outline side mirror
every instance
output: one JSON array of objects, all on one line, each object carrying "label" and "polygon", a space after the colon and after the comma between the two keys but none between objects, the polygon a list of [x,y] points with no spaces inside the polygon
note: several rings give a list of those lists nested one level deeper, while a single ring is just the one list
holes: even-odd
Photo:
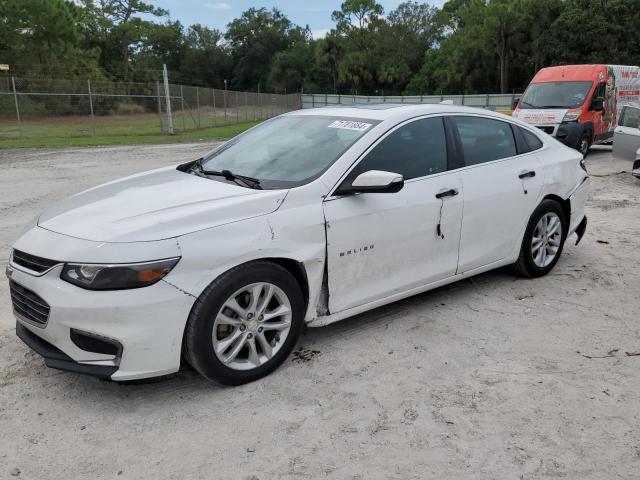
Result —
[{"label": "side mirror", "polygon": [[594,98],[591,103],[591,105],[590,109],[594,111],[598,111],[600,112],[604,111],[604,99],[600,98]]},{"label": "side mirror", "polygon": [[384,171],[374,170],[370,170],[357,176],[350,185],[346,182],[338,189],[337,193],[342,194],[367,193],[395,193],[401,190],[404,185],[404,180],[401,174]]},{"label": "side mirror", "polygon": [[520,101],[520,98],[513,99],[512,110],[515,110],[517,108]]}]

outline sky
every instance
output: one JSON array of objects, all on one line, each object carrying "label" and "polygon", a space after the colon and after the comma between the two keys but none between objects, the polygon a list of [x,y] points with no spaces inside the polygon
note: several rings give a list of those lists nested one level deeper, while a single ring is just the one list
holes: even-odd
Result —
[{"label": "sky", "polygon": [[[252,7],[279,8],[293,22],[301,26],[309,25],[314,38],[322,38],[334,25],[331,19],[331,13],[339,8],[343,0],[283,0],[277,1],[255,0],[154,0],[153,4],[169,11],[171,20],[178,20],[186,26],[198,23],[224,31],[228,23],[235,18],[239,17],[242,12]],[[387,13],[399,5],[403,0],[378,0]],[[428,3],[441,5],[443,0],[436,0]]]}]

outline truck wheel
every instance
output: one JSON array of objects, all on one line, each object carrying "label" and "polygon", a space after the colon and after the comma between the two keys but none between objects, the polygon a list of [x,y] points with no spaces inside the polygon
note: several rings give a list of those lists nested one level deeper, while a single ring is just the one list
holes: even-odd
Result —
[{"label": "truck wheel", "polygon": [[586,133],[584,134],[583,134],[579,142],[578,146],[578,150],[582,153],[584,159],[588,154],[588,153],[590,146],[590,139],[589,135]]}]

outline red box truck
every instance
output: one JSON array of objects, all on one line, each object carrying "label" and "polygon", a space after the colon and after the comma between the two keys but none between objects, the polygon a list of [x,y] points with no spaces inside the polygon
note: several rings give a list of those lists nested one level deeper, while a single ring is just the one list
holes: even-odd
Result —
[{"label": "red box truck", "polygon": [[513,111],[513,116],[532,124],[569,146],[577,149],[586,155],[591,144],[611,142],[621,109],[625,105],[633,105],[640,106],[640,67],[634,66],[604,65],[568,65],[544,68],[537,72]]}]

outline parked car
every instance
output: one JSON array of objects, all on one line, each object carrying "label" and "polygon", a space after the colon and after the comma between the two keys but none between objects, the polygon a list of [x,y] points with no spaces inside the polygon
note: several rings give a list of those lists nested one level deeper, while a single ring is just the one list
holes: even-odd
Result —
[{"label": "parked car", "polygon": [[604,65],[568,65],[541,69],[534,77],[513,112],[514,116],[537,127],[585,155],[592,144],[606,143],[611,142],[621,108],[626,105],[640,106],[640,67],[634,66]]},{"label": "parked car", "polygon": [[14,245],[7,271],[19,337],[44,357],[47,365],[122,381],[173,373],[179,369],[182,357],[207,378],[236,385],[262,377],[282,363],[293,348],[304,324],[320,326],[486,271],[508,265],[529,278],[547,274],[559,260],[566,238],[575,231],[579,241],[586,229],[585,202],[589,182],[580,154],[523,122],[489,111],[448,105],[371,105],[297,111],[266,121],[195,161],[135,175],[84,191],[52,207],[31,222]]},{"label": "parked car", "polygon": [[620,159],[632,161],[632,174],[640,179],[640,107],[626,106],[622,110],[619,123],[615,130],[614,135],[613,156]]}]

